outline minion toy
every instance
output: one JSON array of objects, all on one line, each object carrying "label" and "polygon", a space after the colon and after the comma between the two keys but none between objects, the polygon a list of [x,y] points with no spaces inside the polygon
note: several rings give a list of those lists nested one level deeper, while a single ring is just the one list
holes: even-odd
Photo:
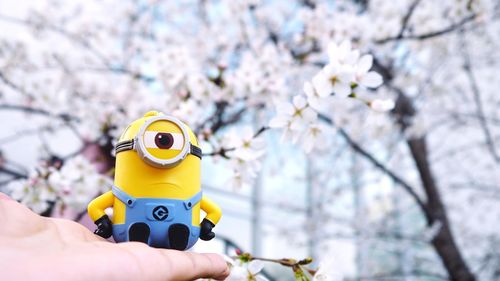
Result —
[{"label": "minion toy", "polygon": [[[216,236],[212,230],[222,215],[220,207],[201,193],[201,159],[202,153],[195,136],[191,129],[178,119],[152,110],[130,124],[121,136],[116,146],[116,162],[114,183],[111,190],[94,199],[88,206],[88,214],[97,226],[95,234],[108,239],[112,234],[116,242],[139,241],[154,247],[182,250],[190,249],[199,239],[208,241]],[[104,211],[107,207],[113,207],[113,217],[111,221]],[[207,214],[200,224],[200,209]]]}]

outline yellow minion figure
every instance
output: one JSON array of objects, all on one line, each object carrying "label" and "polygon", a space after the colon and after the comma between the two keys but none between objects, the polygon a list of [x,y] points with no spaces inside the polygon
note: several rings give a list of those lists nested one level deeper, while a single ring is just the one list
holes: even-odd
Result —
[{"label": "yellow minion figure", "polygon": [[[200,237],[203,240],[211,240],[215,235],[212,229],[218,222],[222,214],[219,206],[201,193],[201,159],[202,153],[195,135],[188,126],[176,118],[155,111],[151,111],[130,124],[121,136],[116,146],[116,162],[114,183],[111,190],[94,199],[88,206],[88,214],[97,226],[95,233],[105,238],[114,237],[115,242],[132,241],[140,241],[154,247],[182,250],[190,249]],[[104,211],[107,207],[113,207],[113,217],[111,221]],[[207,214],[200,224],[200,209]]]}]

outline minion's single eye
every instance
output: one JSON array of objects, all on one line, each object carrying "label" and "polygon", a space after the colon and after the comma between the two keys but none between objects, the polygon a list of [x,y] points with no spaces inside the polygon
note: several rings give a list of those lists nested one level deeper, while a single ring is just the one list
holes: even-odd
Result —
[{"label": "minion's single eye", "polygon": [[157,133],[155,137],[155,143],[158,148],[163,149],[167,149],[171,148],[174,142],[174,141],[173,137],[171,133]]},{"label": "minion's single eye", "polygon": [[182,134],[178,133],[157,132],[155,131],[146,131],[144,134],[144,144],[146,148],[157,148],[162,149],[181,150],[184,145],[184,138]]}]

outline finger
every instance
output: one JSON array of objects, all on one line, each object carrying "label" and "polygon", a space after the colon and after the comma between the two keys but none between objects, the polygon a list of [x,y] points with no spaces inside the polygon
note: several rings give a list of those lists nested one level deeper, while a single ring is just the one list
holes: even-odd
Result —
[{"label": "finger", "polygon": [[129,254],[133,254],[135,256],[134,260],[140,262],[138,266],[141,270],[143,278],[150,273],[154,273],[154,279],[144,278],[144,280],[193,280],[199,278],[209,278],[222,280],[228,276],[229,272],[227,264],[221,256],[216,254],[202,254],[173,250],[157,249],[149,247],[142,243],[132,243],[120,243],[119,246],[125,248]]},{"label": "finger", "polygon": [[[171,280],[192,280],[200,278],[210,278],[218,280],[224,280],[229,274],[229,269],[227,264],[221,256],[217,254],[202,254],[189,252],[185,252],[166,250],[160,250],[166,258],[171,260],[174,258],[175,266],[173,266],[174,272],[171,272],[172,276]],[[168,256],[172,256],[169,259]]]}]

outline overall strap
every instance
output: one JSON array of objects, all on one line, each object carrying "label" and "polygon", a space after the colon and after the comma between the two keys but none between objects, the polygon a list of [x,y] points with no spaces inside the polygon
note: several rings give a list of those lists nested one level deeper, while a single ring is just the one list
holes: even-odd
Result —
[{"label": "overall strap", "polygon": [[130,207],[133,207],[137,199],[129,195],[117,187],[118,186],[113,185],[112,187],[112,191],[113,195],[126,205]]},{"label": "overall strap", "polygon": [[186,210],[190,210],[193,207],[199,202],[201,201],[202,197],[202,192],[200,191],[192,197],[188,199],[183,201],[185,206]]}]

